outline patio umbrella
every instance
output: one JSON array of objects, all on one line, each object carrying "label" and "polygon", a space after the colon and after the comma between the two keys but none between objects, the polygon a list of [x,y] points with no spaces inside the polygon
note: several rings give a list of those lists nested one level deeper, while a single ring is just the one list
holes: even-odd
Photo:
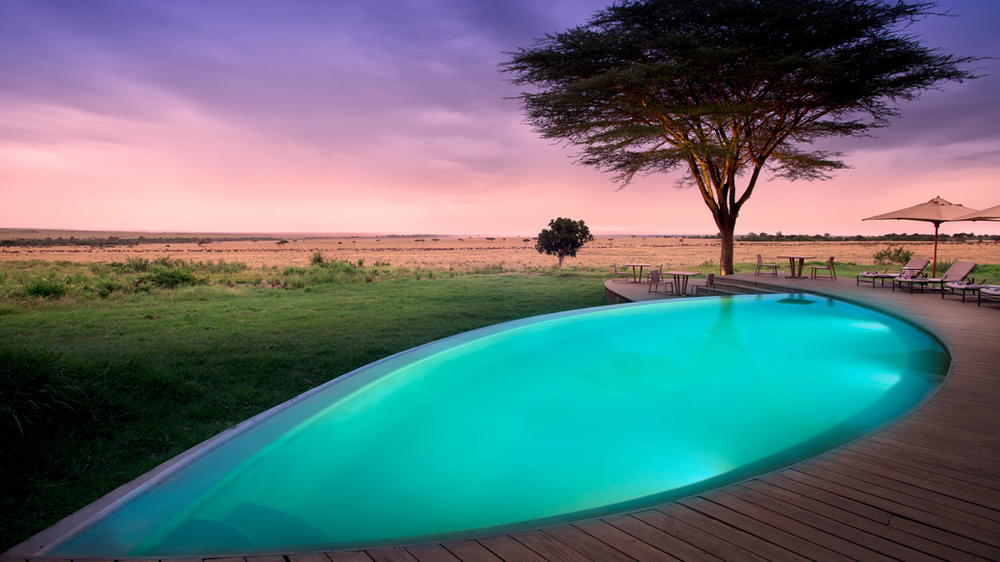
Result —
[{"label": "patio umbrella", "polygon": [[977,221],[981,220],[988,221],[1000,221],[1000,205],[999,205],[982,210],[970,213],[962,216],[956,219],[950,219],[953,221]]},{"label": "patio umbrella", "polygon": [[930,222],[935,225],[935,240],[932,273],[932,277],[936,277],[936,259],[939,227],[942,222],[954,221],[965,215],[969,215],[977,210],[957,204],[953,204],[939,197],[935,198],[925,203],[887,213],[866,218],[862,220],[912,220]]}]

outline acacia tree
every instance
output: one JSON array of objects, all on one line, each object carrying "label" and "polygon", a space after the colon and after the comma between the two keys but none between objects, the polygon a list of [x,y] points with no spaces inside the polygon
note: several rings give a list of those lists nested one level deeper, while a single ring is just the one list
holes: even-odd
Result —
[{"label": "acacia tree", "polygon": [[571,219],[559,217],[550,221],[548,229],[543,229],[539,234],[535,248],[538,252],[557,256],[561,269],[565,256],[575,257],[578,250],[587,242],[595,240],[583,220],[575,221]]},{"label": "acacia tree", "polygon": [[696,186],[713,216],[721,237],[720,273],[733,273],[734,231],[738,215],[751,196],[762,173],[794,180],[826,179],[830,171],[846,167],[838,153],[802,148],[823,137],[865,136],[900,114],[899,102],[912,100],[943,82],[975,78],[974,74],[958,67],[977,58],[952,56],[924,46],[904,30],[908,25],[930,14],[936,3],[874,0],[623,0],[595,14],[588,24],[545,38],[532,47],[506,53],[512,58],[501,65],[502,71],[514,74],[513,84],[534,86],[534,91],[519,94],[528,121],[542,136],[582,147],[578,163],[612,172],[624,188],[636,175],[685,170],[678,187]]}]

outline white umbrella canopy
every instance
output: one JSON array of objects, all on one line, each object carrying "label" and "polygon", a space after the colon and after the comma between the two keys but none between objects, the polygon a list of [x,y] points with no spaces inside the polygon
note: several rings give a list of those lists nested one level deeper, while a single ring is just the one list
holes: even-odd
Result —
[{"label": "white umbrella canopy", "polygon": [[960,217],[978,212],[977,210],[958,204],[953,204],[939,197],[935,197],[928,202],[883,214],[869,217],[862,220],[914,220],[934,223],[935,229],[935,240],[932,273],[932,277],[936,275],[936,258],[939,226],[942,222],[959,221]]},{"label": "white umbrella canopy", "polygon": [[999,205],[978,211],[973,212],[955,219],[951,219],[951,221],[1000,221],[1000,205]]}]

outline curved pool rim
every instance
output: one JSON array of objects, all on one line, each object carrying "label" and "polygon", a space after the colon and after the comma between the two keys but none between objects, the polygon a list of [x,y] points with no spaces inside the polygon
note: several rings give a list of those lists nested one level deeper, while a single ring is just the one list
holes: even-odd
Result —
[{"label": "curved pool rim", "polygon": [[[495,526],[451,532],[367,542],[360,546],[357,542],[328,544],[323,550],[423,543],[489,536],[517,530],[533,529],[646,509],[709,491],[728,487],[809,461],[866,438],[916,413],[941,391],[952,372],[954,357],[946,341],[932,329],[906,316],[878,306],[839,295],[824,294],[820,291],[793,291],[788,296],[800,296],[804,293],[823,299],[839,301],[891,317],[919,331],[938,344],[947,356],[948,364],[939,384],[918,401],[913,402],[905,413],[843,443],[807,458],[796,458],[774,469],[776,459],[795,456],[783,451],[702,481],[663,492],[596,508]],[[210,439],[189,449],[40,533],[25,543],[48,536],[52,539],[30,556],[42,556],[90,526],[146,490],[165,480],[185,466],[272,417],[332,386],[342,384],[377,366],[409,356],[418,355],[447,343],[458,344],[544,320],[566,318],[609,308],[648,307],[650,301],[584,308],[524,318],[479,328],[423,344],[369,363],[320,385],[246,420]],[[736,299],[755,299],[759,294],[716,297],[694,297],[683,300]],[[254,551],[227,553],[236,556],[266,554]],[[803,443],[820,440],[835,427]],[[763,472],[753,468],[761,465],[773,466]],[[145,556],[116,556],[115,558],[149,558]],[[878,401],[862,412],[878,407]],[[213,558],[227,554],[210,553]],[[10,551],[21,551],[21,544]]]}]

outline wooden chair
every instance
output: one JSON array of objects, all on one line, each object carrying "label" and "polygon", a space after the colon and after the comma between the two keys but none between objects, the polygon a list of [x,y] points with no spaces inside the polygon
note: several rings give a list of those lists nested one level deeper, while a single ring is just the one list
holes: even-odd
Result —
[{"label": "wooden chair", "polygon": [[817,279],[817,271],[822,270],[828,270],[829,274],[829,278],[832,280],[836,280],[836,276],[834,266],[834,257],[831,256],[828,261],[827,265],[819,266],[811,266],[812,271],[810,277],[812,279]]},{"label": "wooden chair", "polygon": [[626,270],[618,270],[616,264],[613,264],[613,276],[611,282],[615,282],[617,278],[621,277],[628,281],[629,277],[629,272]]},{"label": "wooden chair", "polygon": [[662,264],[659,269],[653,270],[650,272],[648,293],[657,292],[661,292],[656,288],[660,285],[664,285],[663,293],[667,294],[667,290],[666,285],[670,286],[670,292],[673,292],[674,287],[673,285],[673,281],[668,281],[662,278],[661,274],[662,270]]},{"label": "wooden chair", "polygon": [[695,292],[695,296],[708,295],[715,295],[714,273],[707,274],[706,285],[694,285]]},{"label": "wooden chair", "polygon": [[756,276],[760,275],[762,270],[767,269],[771,269],[773,277],[777,277],[777,272],[778,264],[774,263],[763,263],[761,254],[757,254],[757,263],[755,268],[754,275]]}]

